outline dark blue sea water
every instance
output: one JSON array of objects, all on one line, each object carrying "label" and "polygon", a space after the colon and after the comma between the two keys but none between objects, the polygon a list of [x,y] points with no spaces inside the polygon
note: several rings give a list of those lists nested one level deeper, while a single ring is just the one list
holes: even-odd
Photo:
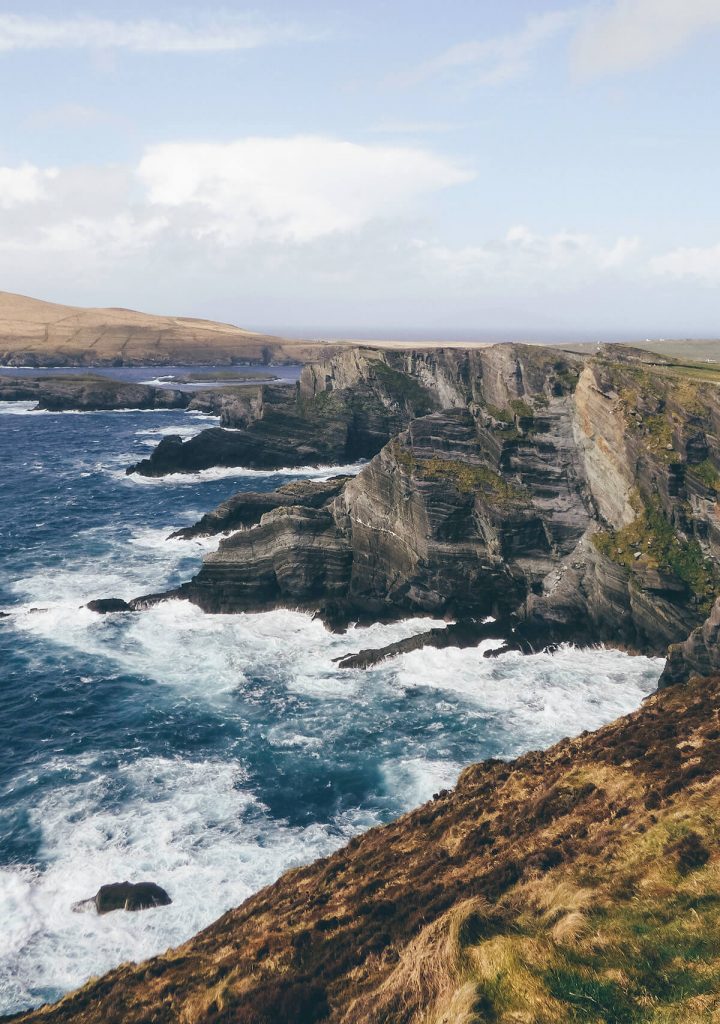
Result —
[{"label": "dark blue sea water", "polygon": [[[554,656],[482,658],[480,651],[426,651],[404,656],[367,673],[338,671],[333,657],[400,638],[428,626],[423,619],[332,636],[307,615],[290,611],[234,616],[206,616],[185,602],[171,602],[138,615],[97,616],[80,607],[94,596],[130,597],[188,579],[214,542],[166,541],[169,531],[194,519],[238,489],[271,489],[297,473],[214,472],[149,481],[126,477],[123,470],[169,431],[190,435],[215,421],[183,412],[35,414],[22,404],[0,403],[0,608],[12,614],[0,620],[0,1013],[49,1000],[123,960],[142,958],[183,940],[284,870],[331,851],[360,829],[390,819],[453,782],[461,766],[489,755],[510,756],[605,722],[637,706],[659,677],[660,662],[607,651],[561,651]],[[125,880],[155,880],[171,892],[173,906],[137,914],[116,913],[103,917],[71,912],[71,903],[93,894],[102,883]]]}]

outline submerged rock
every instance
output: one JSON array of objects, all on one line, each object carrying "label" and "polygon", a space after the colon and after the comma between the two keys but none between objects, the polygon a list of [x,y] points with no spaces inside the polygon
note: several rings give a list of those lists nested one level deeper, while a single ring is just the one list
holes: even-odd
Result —
[{"label": "submerged rock", "polygon": [[112,883],[101,886],[95,896],[74,904],[72,909],[77,912],[95,909],[101,915],[117,910],[138,911],[171,904],[172,900],[164,889],[155,883],[150,882],[132,883],[125,881],[120,883]]}]

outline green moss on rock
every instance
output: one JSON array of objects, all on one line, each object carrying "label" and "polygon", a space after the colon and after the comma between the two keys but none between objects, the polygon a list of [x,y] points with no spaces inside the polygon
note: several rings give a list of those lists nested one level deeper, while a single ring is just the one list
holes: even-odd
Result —
[{"label": "green moss on rock", "polygon": [[696,599],[701,610],[708,612],[720,589],[720,571],[714,563],[706,558],[697,540],[685,538],[675,530],[666,517],[659,499],[654,498],[642,506],[635,519],[623,529],[598,532],[593,537],[593,542],[598,550],[612,561],[631,570],[651,568],[671,574],[684,583]]}]

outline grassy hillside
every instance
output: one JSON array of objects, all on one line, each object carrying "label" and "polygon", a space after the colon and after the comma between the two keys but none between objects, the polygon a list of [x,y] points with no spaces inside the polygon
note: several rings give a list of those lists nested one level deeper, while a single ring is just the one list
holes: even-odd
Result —
[{"label": "grassy hillside", "polygon": [[125,309],[107,308],[83,308],[60,305],[6,292],[0,292],[0,365],[145,365],[250,362],[289,362],[304,361],[318,354],[320,347],[244,330],[232,325],[197,319],[152,315]]},{"label": "grassy hillside", "polygon": [[720,1008],[720,727],[720,679],[672,688],[649,699],[641,710],[601,730],[506,763],[491,760],[464,770],[456,788],[388,826],[373,829],[333,856],[288,873],[178,949],[139,965],[125,964],[53,1006],[20,1018],[28,1024],[170,1022],[228,1024],[482,1024],[694,1024],[719,1020]]}]

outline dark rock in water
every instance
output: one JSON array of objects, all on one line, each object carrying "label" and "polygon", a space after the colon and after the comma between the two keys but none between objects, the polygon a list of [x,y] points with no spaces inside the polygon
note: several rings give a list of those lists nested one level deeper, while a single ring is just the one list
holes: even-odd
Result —
[{"label": "dark rock in water", "polygon": [[85,607],[94,612],[101,614],[116,612],[132,611],[131,606],[124,600],[117,598],[106,598],[93,600],[87,603]]},{"label": "dark rock in water", "polygon": [[112,883],[101,886],[96,895],[73,905],[73,910],[80,912],[94,907],[98,914],[105,914],[116,910],[137,911],[171,904],[172,900],[163,888],[153,882],[131,883],[126,881],[119,883]]},{"label": "dark rock in water", "polygon": [[193,394],[174,389],[114,380],[103,376],[89,374],[32,378],[13,378],[0,380],[0,401],[34,401],[38,403],[36,408],[51,411],[66,411],[70,410],[93,411],[127,409],[182,409],[187,407],[193,398]]},{"label": "dark rock in water", "polygon": [[10,617],[10,613],[0,611],[0,618],[6,618]]}]

